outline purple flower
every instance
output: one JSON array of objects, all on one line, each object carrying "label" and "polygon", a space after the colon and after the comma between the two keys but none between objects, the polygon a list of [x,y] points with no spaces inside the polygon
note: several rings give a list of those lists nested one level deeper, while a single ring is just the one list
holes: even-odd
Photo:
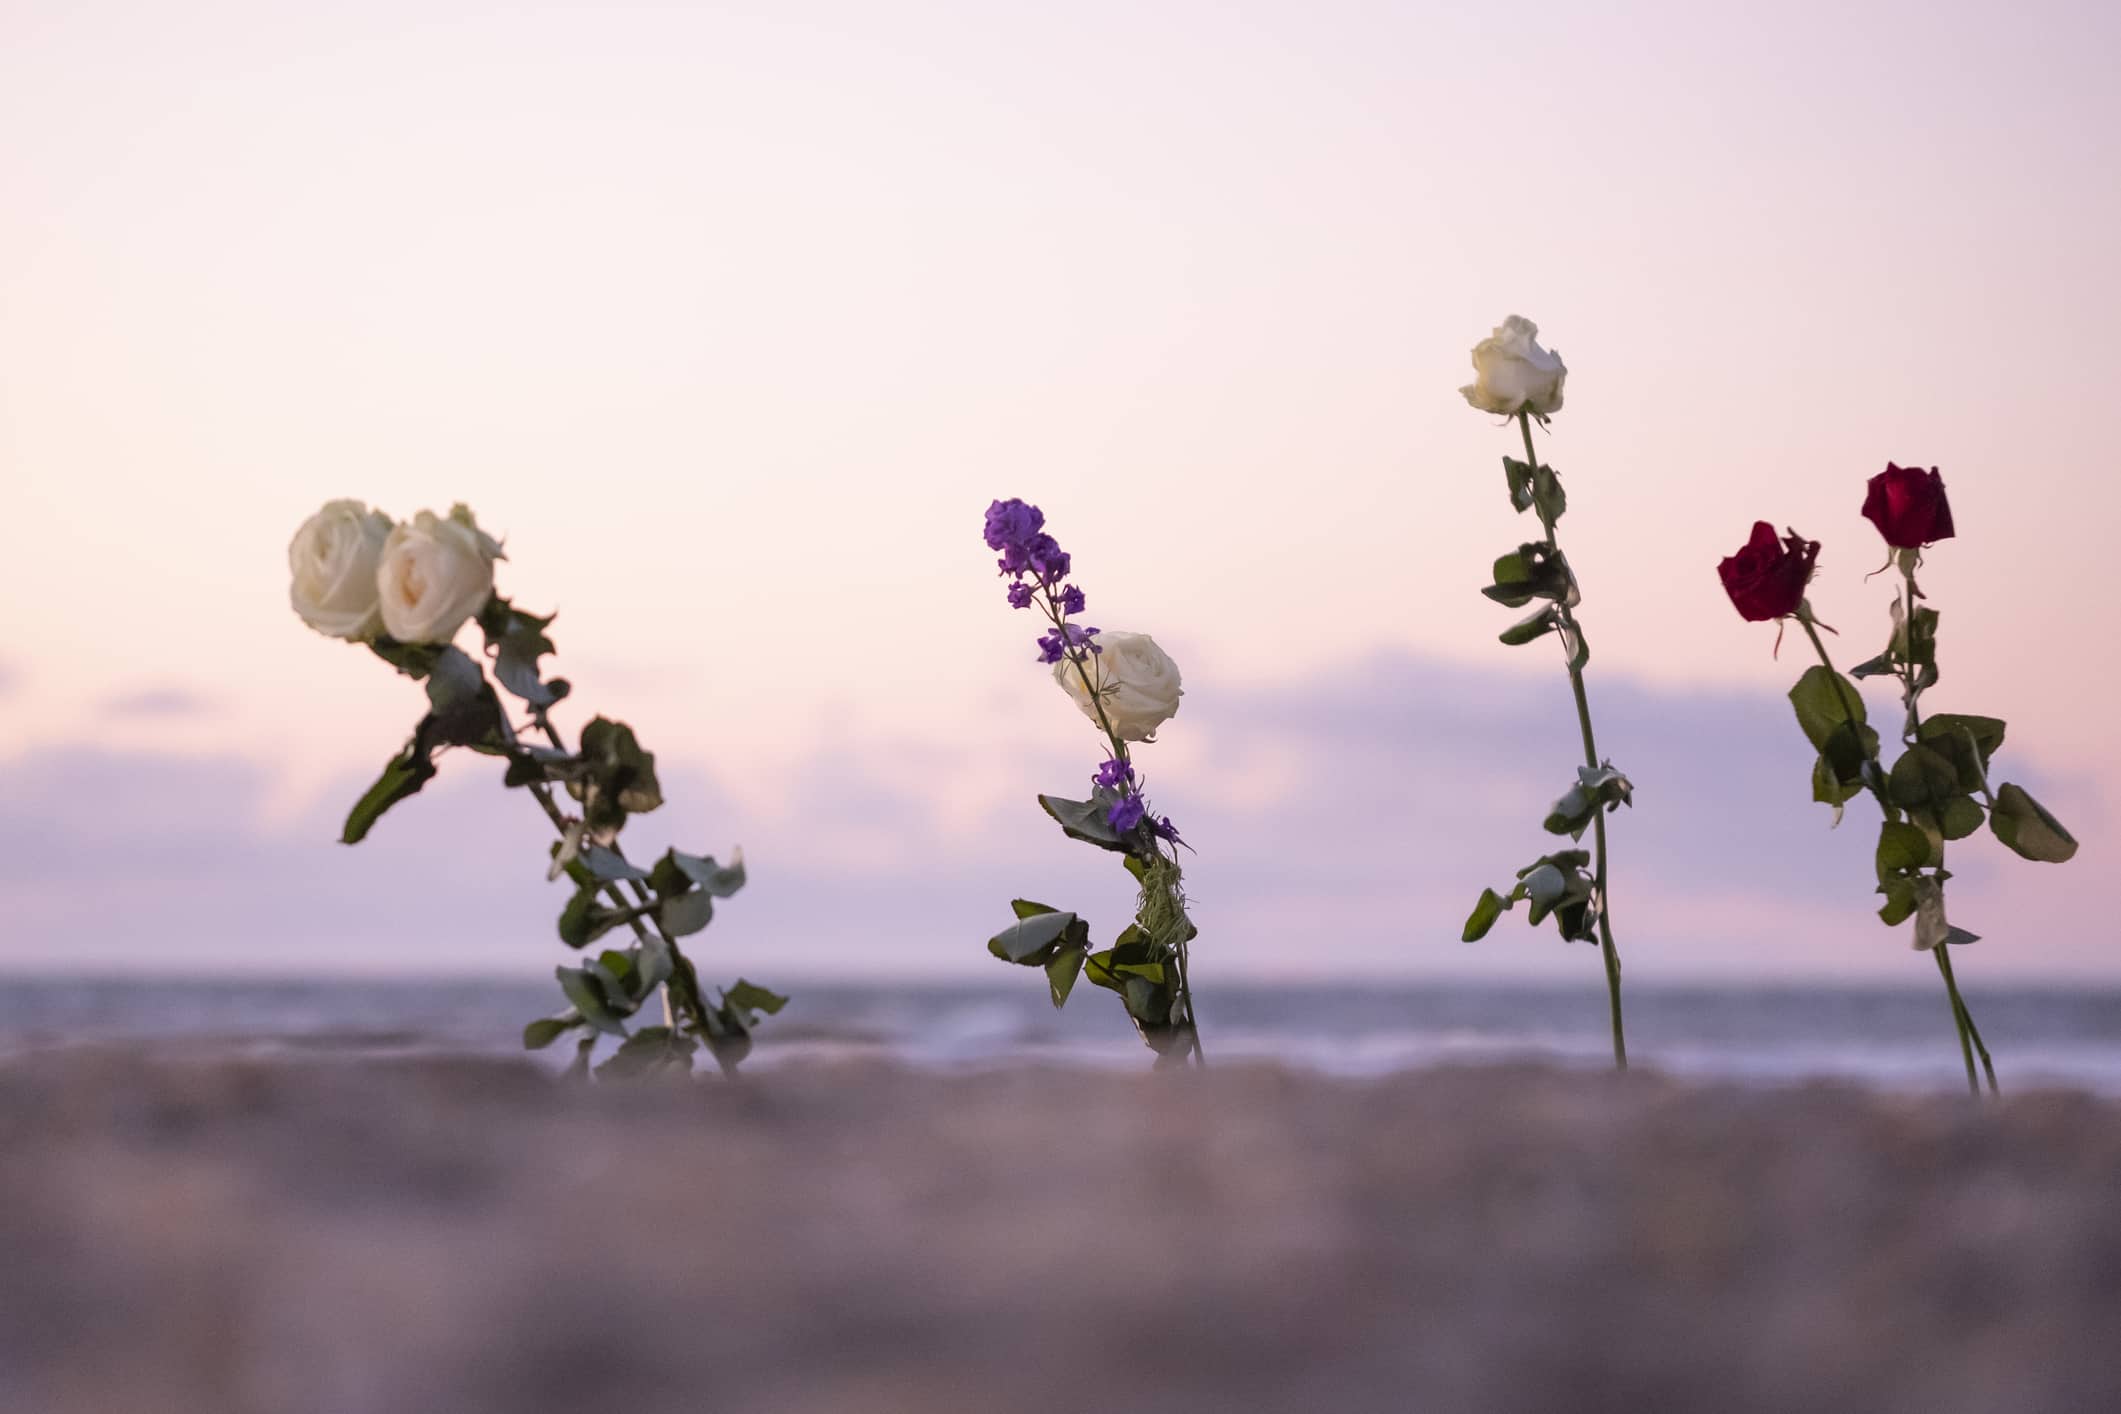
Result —
[{"label": "purple flower", "polygon": [[1037,641],[1040,652],[1039,661],[1043,663],[1058,663],[1070,650],[1087,646],[1094,653],[1102,650],[1090,639],[1100,630],[1064,623],[1060,628],[1041,636]]},{"label": "purple flower", "polygon": [[1030,606],[1033,600],[1034,586],[1027,582],[1020,581],[1008,587],[1007,598],[1012,608],[1020,609]]},{"label": "purple flower", "polygon": [[[998,550],[1019,549],[1029,544],[1040,531],[1044,523],[1043,512],[1018,498],[992,501],[986,512],[984,528],[985,542],[990,549]],[[1004,570],[1012,568],[1005,561]]]},{"label": "purple flower", "polygon": [[1025,559],[1030,569],[1049,585],[1056,584],[1067,575],[1072,563],[1070,555],[1059,546],[1052,536],[1041,533],[1036,535],[1024,545]]},{"label": "purple flower", "polygon": [[1135,795],[1127,795],[1120,798],[1108,811],[1107,822],[1112,829],[1123,835],[1131,832],[1141,824],[1145,812],[1140,797]]},{"label": "purple flower", "polygon": [[1130,763],[1118,758],[1104,760],[1094,778],[1094,784],[1104,789],[1118,789],[1133,782],[1135,773]]},{"label": "purple flower", "polygon": [[1152,825],[1153,832],[1159,837],[1169,842],[1176,843],[1180,842],[1180,835],[1168,814]]},{"label": "purple flower", "polygon": [[1059,600],[1063,614],[1070,615],[1082,612],[1087,604],[1084,593],[1076,586],[1068,585],[1061,592]]}]

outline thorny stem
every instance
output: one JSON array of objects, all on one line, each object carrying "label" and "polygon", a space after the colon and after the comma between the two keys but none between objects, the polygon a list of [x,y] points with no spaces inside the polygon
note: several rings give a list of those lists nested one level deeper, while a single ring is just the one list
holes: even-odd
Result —
[{"label": "thorny stem", "polygon": [[[1621,993],[1621,965],[1610,924],[1608,845],[1605,812],[1602,803],[1593,816],[1595,860],[1594,879],[1598,905],[1597,919],[1601,952],[1607,979],[1615,1069],[1625,1072],[1627,1064]],[[1595,772],[1600,766],[1585,683],[1579,656],[1584,637],[1571,607],[1566,601],[1556,604],[1556,617],[1570,654],[1567,665],[1580,728],[1586,766]],[[1530,413],[1521,409],[1517,416],[1529,465],[1535,474],[1540,463],[1532,438]],[[1542,508],[1539,513],[1547,549],[1558,552],[1555,527]]]}]

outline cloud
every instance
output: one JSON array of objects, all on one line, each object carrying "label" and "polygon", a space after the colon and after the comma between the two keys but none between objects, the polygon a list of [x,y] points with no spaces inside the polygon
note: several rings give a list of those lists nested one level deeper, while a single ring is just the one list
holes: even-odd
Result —
[{"label": "cloud", "polygon": [[[1143,752],[1153,798],[1186,829],[1203,969],[1359,983],[1370,974],[1593,979],[1596,954],[1507,917],[1481,945],[1461,945],[1456,932],[1477,893],[1558,844],[1538,823],[1577,765],[1575,716],[1559,676],[1480,672],[1401,654],[1382,654],[1338,672],[1251,690],[1200,684],[1164,740]],[[551,829],[526,798],[501,790],[484,760],[452,758],[429,791],[395,809],[359,848],[335,844],[341,814],[366,781],[347,780],[291,822],[267,819],[271,770],[246,757],[180,759],[79,749],[0,764],[0,904],[12,919],[0,963],[542,971],[566,956],[552,929],[566,887],[542,879]],[[1131,913],[1131,883],[1111,858],[1064,840],[1030,799],[1087,776],[1092,740],[1059,733],[1022,756],[979,760],[935,742],[827,744],[786,776],[771,802],[742,804],[705,772],[665,763],[666,808],[629,828],[634,854],[746,846],[753,880],[695,947],[710,975],[998,976],[981,947],[1019,895],[1079,910],[1108,938]],[[1638,804],[1613,817],[1614,919],[1631,981],[1742,975],[1916,977],[1904,935],[1876,923],[1869,858],[1876,820],[1859,801],[1838,832],[1808,796],[1809,755],[1779,696],[1675,690],[1599,674],[1593,686],[1601,749],[1635,779]],[[2115,973],[2100,939],[2096,844],[2068,868],[2027,864],[1981,837],[1955,849],[1954,918],[1990,937],[1968,964],[1988,976]],[[2094,841],[2103,801],[2012,770]]]},{"label": "cloud", "polygon": [[22,683],[23,677],[20,671],[3,660],[0,660],[0,698],[10,697]]},{"label": "cloud", "polygon": [[216,709],[213,700],[190,689],[174,685],[150,685],[126,691],[106,699],[99,704],[98,711],[106,717],[137,719],[169,719],[203,716]]}]

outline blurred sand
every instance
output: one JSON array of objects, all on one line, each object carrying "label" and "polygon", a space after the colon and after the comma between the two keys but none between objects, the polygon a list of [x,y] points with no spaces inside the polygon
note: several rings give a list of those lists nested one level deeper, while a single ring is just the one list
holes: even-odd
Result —
[{"label": "blurred sand", "polygon": [[15,1414],[540,1414],[544,1411],[1457,1411],[2121,1411],[2121,1107],[2069,1094],[2022,1095],[1984,1114],[1960,1100],[1888,1098],[1842,1088],[1754,1091],[1526,1068],[1445,1069],[1364,1085],[1255,1067],[1156,1077],[1023,1070],[949,1076],[867,1067],[781,1069],[734,1086],[559,1088],[525,1064],[482,1060],[245,1059],[196,1048],[43,1054],[0,1065],[0,1408]]}]

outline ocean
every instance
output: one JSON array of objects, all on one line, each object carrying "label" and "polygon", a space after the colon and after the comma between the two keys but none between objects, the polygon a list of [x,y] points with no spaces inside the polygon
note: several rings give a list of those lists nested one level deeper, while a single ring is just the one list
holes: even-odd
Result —
[{"label": "ocean", "polygon": [[[393,979],[273,981],[72,979],[0,977],[0,1055],[72,1043],[130,1039],[213,1039],[260,1051],[517,1053],[522,1023],[559,1009],[555,988],[537,980]],[[1209,1062],[1272,1062],[1348,1077],[1375,1076],[1422,1066],[1530,1059],[1601,1068],[1609,1058],[1605,995],[1599,986],[1536,987],[1354,982],[1335,986],[1224,985],[1199,988],[1198,1005]],[[1954,1088],[1965,1080],[1942,989],[1813,986],[1679,987],[1642,985],[1626,994],[1631,1062],[1689,1076],[1773,1085],[1832,1078],[1892,1089]],[[1033,978],[1011,976],[1008,985],[785,984],[791,1005],[762,1025],[751,1070],[808,1058],[879,1056],[917,1067],[981,1067],[1033,1062],[1108,1068],[1146,1067],[1149,1059],[1111,998],[1086,988],[1056,1013]],[[2062,1084],[2121,1096],[2121,990],[1977,987],[1969,998],[2006,1090]],[[540,1056],[564,1060],[565,1043]]]}]

